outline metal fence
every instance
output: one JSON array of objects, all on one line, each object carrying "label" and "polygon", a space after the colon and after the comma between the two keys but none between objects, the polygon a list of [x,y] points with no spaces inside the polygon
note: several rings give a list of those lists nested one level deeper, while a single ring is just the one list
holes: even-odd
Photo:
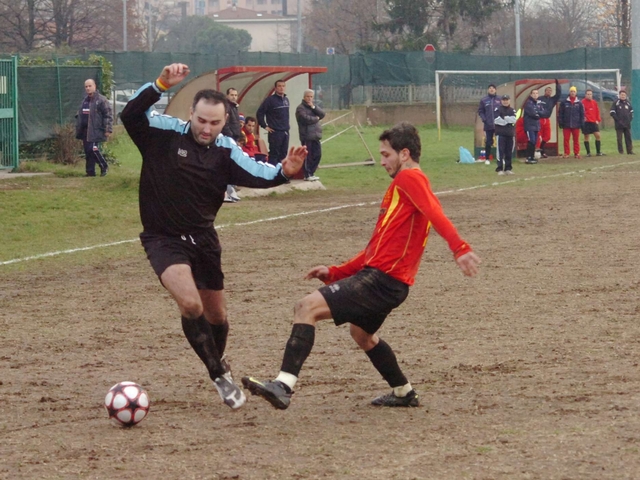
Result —
[{"label": "metal fence", "polygon": [[18,118],[17,75],[17,56],[10,59],[4,59],[0,60],[0,169],[15,169],[18,165]]}]

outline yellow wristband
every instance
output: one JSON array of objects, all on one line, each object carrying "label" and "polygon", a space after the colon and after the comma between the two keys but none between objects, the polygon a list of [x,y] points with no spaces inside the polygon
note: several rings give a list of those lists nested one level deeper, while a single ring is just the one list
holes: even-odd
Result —
[{"label": "yellow wristband", "polygon": [[169,89],[170,87],[164,84],[159,76],[156,81],[156,84],[158,88],[162,91],[165,91]]}]

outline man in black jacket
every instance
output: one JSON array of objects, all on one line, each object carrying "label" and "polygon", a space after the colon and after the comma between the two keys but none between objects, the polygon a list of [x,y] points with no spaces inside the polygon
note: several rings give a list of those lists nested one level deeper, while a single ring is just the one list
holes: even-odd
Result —
[{"label": "man in black jacket", "polygon": [[295,114],[299,129],[299,135],[301,144],[307,147],[308,154],[304,164],[305,181],[316,181],[320,179],[315,174],[321,159],[321,149],[322,127],[319,121],[325,117],[324,111],[318,106],[314,104],[314,91],[308,88],[304,93],[303,100],[296,110]]},{"label": "man in black jacket", "polygon": [[234,184],[257,188],[264,188],[286,183],[301,167],[307,152],[305,147],[292,147],[287,157],[276,167],[256,162],[243,152],[232,139],[221,134],[227,118],[225,95],[213,90],[201,90],[195,95],[188,122],[165,115],[151,115],[151,108],[163,92],[180,83],[190,72],[186,65],[177,63],[165,67],[156,81],[142,86],[121,113],[121,119],[131,138],[142,154],[142,167],[139,192],[140,211],[143,228],[140,238],[149,260],[160,281],[176,301],[181,314],[183,331],[191,346],[205,365],[223,402],[235,410],[246,402],[245,394],[233,381],[227,364],[223,359],[229,327],[221,266],[221,247],[213,223],[222,204],[227,184]]},{"label": "man in black jacket", "polygon": [[613,103],[610,110],[610,115],[614,118],[618,149],[620,154],[624,153],[623,149],[622,140],[624,134],[624,138],[627,154],[633,155],[633,147],[631,135],[631,123],[633,119],[633,108],[627,98],[626,91],[621,91],[619,95],[619,99]]},{"label": "man in black jacket", "polygon": [[100,143],[105,142],[112,133],[112,123],[113,119],[111,107],[107,98],[100,94],[97,90],[96,84],[93,79],[87,79],[84,84],[85,91],[87,95],[84,99],[80,107],[76,116],[76,138],[82,140],[86,159],[86,177],[96,177],[95,167],[97,163],[101,172],[101,176],[106,176],[108,171],[108,165],[100,150]]},{"label": "man in black jacket", "polygon": [[[227,112],[228,116],[224,127],[222,130],[222,134],[234,139],[237,143],[242,135],[242,128],[239,116],[238,92],[235,88],[231,87],[226,90],[226,96],[228,103],[228,108]],[[235,190],[234,185],[228,185],[224,201],[232,203],[240,201],[240,198]]]},{"label": "man in black jacket", "polygon": [[544,150],[545,144],[551,139],[551,123],[550,119],[554,109],[561,95],[561,87],[558,80],[555,78],[555,87],[556,91],[555,95],[551,95],[552,91],[552,87],[546,87],[543,96],[538,98],[538,101],[541,107],[540,116],[540,149],[542,158],[548,158],[548,157]]},{"label": "man in black jacket", "polygon": [[498,140],[497,157],[497,169],[498,175],[512,175],[512,156],[514,145],[516,114],[515,110],[510,105],[510,95],[503,95],[501,98],[501,105],[497,111],[494,121],[495,125],[495,132]]}]

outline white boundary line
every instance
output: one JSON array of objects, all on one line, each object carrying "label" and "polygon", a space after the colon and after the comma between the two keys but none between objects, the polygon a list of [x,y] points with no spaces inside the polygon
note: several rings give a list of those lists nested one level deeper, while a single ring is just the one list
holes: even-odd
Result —
[{"label": "white boundary line", "polygon": [[[459,193],[489,187],[515,183],[523,181],[531,181],[587,173],[594,170],[601,170],[640,163],[640,160],[633,161],[584,169],[549,175],[533,177],[517,178],[512,180],[490,183],[439,192],[434,193],[438,196]],[[302,216],[328,212],[348,208],[379,204],[379,201],[365,203],[357,203],[279,216],[232,224],[227,224],[216,226],[217,230],[230,227],[237,227],[292,218]],[[123,244],[136,242],[140,240],[136,237],[135,239],[125,240],[79,248],[69,249],[9,260],[0,262],[0,266],[12,264],[66,254],[74,253],[96,249],[115,246]]]}]

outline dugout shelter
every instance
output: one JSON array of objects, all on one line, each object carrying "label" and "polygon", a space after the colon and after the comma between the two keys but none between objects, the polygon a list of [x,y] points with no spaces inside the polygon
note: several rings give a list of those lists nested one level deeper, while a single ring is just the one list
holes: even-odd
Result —
[{"label": "dugout shelter", "polygon": [[[187,121],[194,96],[201,89],[214,89],[225,93],[228,88],[235,88],[238,92],[239,111],[245,116],[255,117],[257,110],[264,99],[273,93],[275,81],[281,79],[286,82],[286,94],[290,103],[290,146],[299,144],[298,126],[295,117],[295,109],[302,101],[304,90],[313,88],[312,79],[313,75],[327,72],[327,67],[311,66],[230,66],[211,71],[198,76],[182,86],[171,99],[165,110],[167,114]],[[268,149],[267,136],[258,134],[265,143]]]},{"label": "dugout shelter", "polygon": [[[514,143],[517,157],[525,156],[528,140],[523,125],[523,113],[525,103],[534,89],[538,89],[540,97],[544,95],[544,90],[550,86],[552,90],[551,96],[556,95],[555,79],[522,79],[497,86],[497,97],[501,98],[505,93],[511,97],[511,105],[517,113],[516,132]],[[558,154],[557,104],[551,114],[550,121],[551,135],[550,140],[546,143],[545,148],[552,156]],[[484,133],[482,120],[476,112],[474,135],[474,152],[477,159],[480,155],[480,150],[484,148]],[[562,95],[558,101],[561,101],[569,89],[568,80],[564,79],[559,79],[562,91]],[[496,139],[491,154],[495,157]]]}]

